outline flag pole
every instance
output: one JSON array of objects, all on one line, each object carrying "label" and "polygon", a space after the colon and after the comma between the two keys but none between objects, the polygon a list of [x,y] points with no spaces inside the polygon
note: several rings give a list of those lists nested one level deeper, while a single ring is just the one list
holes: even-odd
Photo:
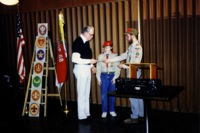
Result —
[{"label": "flag pole", "polygon": [[141,22],[140,11],[140,0],[138,0],[138,29],[139,33],[138,38],[140,44],[141,42],[141,24],[140,26]]},{"label": "flag pole", "polygon": [[[62,57],[66,58],[67,55],[66,54],[65,42],[64,35],[64,28],[63,28],[65,21],[64,23],[64,18],[62,12],[61,10],[58,15],[59,17],[58,16],[59,20],[59,29],[58,27],[59,31],[58,29],[59,32],[62,44],[63,46],[64,44],[63,49],[65,52],[64,51],[64,56]],[[66,80],[64,83],[64,91],[65,95],[64,93],[65,97],[65,108],[64,112],[67,113],[70,111],[67,109],[67,99],[66,84]],[[66,61],[67,63],[67,60]]]},{"label": "flag pole", "polygon": [[64,112],[67,114],[69,111],[67,105],[67,95],[66,86],[66,82],[63,84],[65,84],[64,88],[65,98],[65,108]]}]

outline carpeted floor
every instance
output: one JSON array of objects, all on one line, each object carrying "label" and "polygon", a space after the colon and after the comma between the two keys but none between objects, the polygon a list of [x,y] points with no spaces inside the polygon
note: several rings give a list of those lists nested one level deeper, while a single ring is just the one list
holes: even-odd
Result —
[{"label": "carpeted floor", "polygon": [[[55,99],[48,99],[47,112],[47,116],[43,118],[43,111],[41,106],[40,117],[36,118],[28,117],[28,115],[22,116],[23,101],[24,95],[23,93],[17,92],[13,99],[7,100],[10,97],[2,98],[1,103],[2,103],[1,110],[0,128],[2,133],[12,133],[16,132],[25,133],[145,133],[145,122],[140,122],[136,124],[124,124],[123,120],[129,117],[130,113],[130,108],[120,107],[116,107],[117,117],[114,118],[110,116],[106,118],[101,118],[101,105],[91,104],[90,108],[91,112],[91,116],[88,120],[83,122],[78,120],[77,115],[77,102],[68,102],[67,105],[69,112],[65,114],[64,110],[65,108],[60,106],[59,100]],[[200,114],[195,114],[183,113],[162,111],[156,110],[152,110],[150,115],[149,126],[149,132],[152,133],[200,133]]]}]

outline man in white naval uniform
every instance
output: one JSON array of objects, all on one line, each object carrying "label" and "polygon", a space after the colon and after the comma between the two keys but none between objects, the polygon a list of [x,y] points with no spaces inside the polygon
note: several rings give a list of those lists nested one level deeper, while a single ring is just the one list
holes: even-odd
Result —
[{"label": "man in white naval uniform", "polygon": [[89,98],[90,94],[91,80],[91,68],[93,73],[97,72],[96,71],[96,68],[92,65],[94,64],[98,61],[92,58],[92,51],[90,47],[89,41],[92,40],[94,33],[94,27],[92,26],[87,26],[82,29],[80,36],[75,39],[72,45],[72,62],[74,63],[74,67],[73,72],[77,80],[77,95],[78,119],[81,120],[86,120],[88,116],[90,116]]},{"label": "man in white naval uniform", "polygon": [[[125,32],[126,38],[130,44],[131,44],[126,52],[117,57],[112,59],[108,59],[104,60],[105,63],[112,62],[121,61],[126,59],[126,63],[139,63],[141,62],[143,53],[142,48],[137,39],[138,31],[137,29],[133,28],[128,28],[126,34]],[[133,98],[129,98],[130,100],[131,105],[131,109],[132,113],[128,119],[124,120],[124,123],[137,123],[141,118],[141,121],[144,117],[144,108],[143,99]],[[127,77],[129,77],[129,68],[128,66],[124,64],[120,64],[119,67],[119,68],[123,68],[127,70]],[[140,78],[141,76],[141,71],[139,68],[137,71],[137,78]]]},{"label": "man in white naval uniform", "polygon": [[[99,62],[97,63],[96,70],[96,76],[98,83],[100,86],[102,109],[102,118],[104,118],[107,116],[107,112],[109,111],[111,116],[114,117],[118,115],[115,112],[115,107],[116,97],[113,96],[109,97],[108,98],[107,93],[111,91],[114,91],[116,87],[115,86],[115,79],[119,77],[120,73],[120,68],[119,70],[118,66],[120,62],[116,62],[104,63],[103,60],[107,58],[110,59],[115,57],[118,56],[117,53],[111,51],[113,45],[112,41],[105,41],[103,45],[104,51],[103,53],[98,56],[98,58]],[[109,101],[108,99],[109,98]]]}]

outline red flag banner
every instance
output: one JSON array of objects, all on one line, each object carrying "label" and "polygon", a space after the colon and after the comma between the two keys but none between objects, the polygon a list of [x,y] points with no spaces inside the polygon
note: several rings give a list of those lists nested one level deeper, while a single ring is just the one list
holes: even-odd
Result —
[{"label": "red flag banner", "polygon": [[24,36],[23,35],[21,25],[20,18],[18,14],[17,17],[17,70],[19,75],[20,83],[23,83],[25,78],[26,71],[25,70],[24,60],[23,56],[22,47],[25,46]]},{"label": "red flag banner", "polygon": [[58,35],[57,48],[57,52],[56,69],[56,74],[57,72],[56,79],[57,77],[56,86],[58,86],[60,88],[61,88],[63,83],[66,81],[67,69],[66,52],[64,37],[64,31],[63,27],[64,25],[64,21],[62,12],[60,13],[59,14],[59,22]]}]

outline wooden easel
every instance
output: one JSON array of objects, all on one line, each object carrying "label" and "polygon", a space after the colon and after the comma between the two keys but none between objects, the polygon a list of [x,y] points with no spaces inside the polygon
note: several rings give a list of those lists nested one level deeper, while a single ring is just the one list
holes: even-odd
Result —
[{"label": "wooden easel", "polygon": [[[40,105],[44,106],[44,117],[46,117],[47,105],[47,97],[57,97],[60,99],[60,103],[62,107],[62,101],[60,93],[61,88],[57,88],[57,93],[48,93],[48,88],[47,84],[48,78],[48,72],[49,70],[53,70],[56,77],[56,74],[55,63],[54,58],[51,44],[51,40],[48,38],[47,37],[46,50],[46,59],[45,64],[43,68],[44,75],[43,76],[45,81],[44,82],[45,84],[43,89],[42,87],[41,94],[41,101]],[[28,102],[28,98],[31,94],[30,93],[31,89],[30,87],[31,81],[31,77],[33,73],[34,61],[36,54],[35,55],[36,47],[36,40],[35,43],[32,59],[30,70],[28,82],[26,90],[26,93],[24,103],[22,114],[23,117],[28,111],[27,108],[28,110],[30,99]],[[49,64],[49,51],[53,63],[53,67],[50,67]]]}]

